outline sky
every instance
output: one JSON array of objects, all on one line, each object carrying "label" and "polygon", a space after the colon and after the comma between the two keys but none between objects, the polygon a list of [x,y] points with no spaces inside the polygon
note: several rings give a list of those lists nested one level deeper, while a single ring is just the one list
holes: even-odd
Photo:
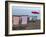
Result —
[{"label": "sky", "polygon": [[40,8],[33,7],[29,7],[19,6],[13,6],[12,9],[12,15],[26,15],[33,16],[37,16],[38,19],[40,19],[40,14],[33,14],[32,11],[36,11],[40,13]]}]

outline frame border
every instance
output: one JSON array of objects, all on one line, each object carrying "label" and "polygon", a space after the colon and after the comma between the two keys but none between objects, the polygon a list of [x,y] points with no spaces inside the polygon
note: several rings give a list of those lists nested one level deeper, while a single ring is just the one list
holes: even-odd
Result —
[{"label": "frame border", "polygon": [[[45,34],[45,3],[37,2],[31,2],[19,1],[5,1],[5,36],[14,36],[25,35],[32,35],[41,34]],[[29,3],[34,4],[42,4],[43,6],[43,13],[44,11],[43,16],[43,22],[44,20],[43,25],[44,23],[43,28],[43,32],[41,33],[32,33],[20,34],[15,34],[9,35],[8,32],[9,32],[8,29],[8,2],[12,2],[16,3],[14,2],[20,3],[24,3],[31,4]]]}]

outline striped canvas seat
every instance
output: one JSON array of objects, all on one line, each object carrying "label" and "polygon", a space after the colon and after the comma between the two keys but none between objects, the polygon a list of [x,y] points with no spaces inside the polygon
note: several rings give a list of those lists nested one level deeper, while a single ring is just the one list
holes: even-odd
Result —
[{"label": "striped canvas seat", "polygon": [[13,25],[19,25],[19,17],[15,16],[13,16]]},{"label": "striped canvas seat", "polygon": [[26,19],[29,17],[25,16],[21,16],[22,20],[21,24],[25,25],[25,23],[26,25],[28,20]]}]

